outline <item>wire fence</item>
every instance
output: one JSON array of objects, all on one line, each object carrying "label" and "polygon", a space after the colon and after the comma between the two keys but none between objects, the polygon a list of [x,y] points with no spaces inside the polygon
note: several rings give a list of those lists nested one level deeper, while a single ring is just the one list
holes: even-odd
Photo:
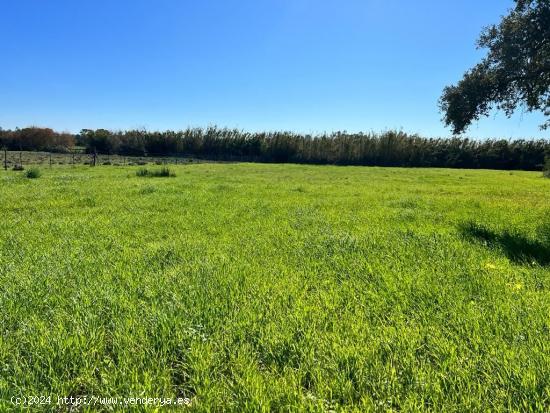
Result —
[{"label": "wire fence", "polygon": [[2,169],[18,169],[33,165],[39,165],[52,167],[58,165],[87,165],[91,166],[112,165],[116,166],[157,164],[160,165],[169,164],[173,165],[203,162],[203,160],[184,155],[170,156],[129,156],[98,154],[92,154],[80,152],[68,153],[42,152],[20,151],[11,151],[3,150],[1,153],[2,164],[1,165]]}]

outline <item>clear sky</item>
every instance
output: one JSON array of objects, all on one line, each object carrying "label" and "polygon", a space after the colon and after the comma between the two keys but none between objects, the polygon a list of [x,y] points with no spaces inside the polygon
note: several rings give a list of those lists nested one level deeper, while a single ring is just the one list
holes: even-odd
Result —
[{"label": "clear sky", "polygon": [[[437,101],[444,86],[456,82],[484,53],[475,49],[475,42],[482,27],[495,22],[513,5],[512,0],[185,0],[16,0],[0,0],[0,126],[10,128],[34,125],[75,132],[83,128],[112,128],[176,129],[213,124],[250,130],[292,130],[301,132],[348,131],[378,131],[395,128],[430,136],[445,136],[451,134],[440,121]],[[541,132],[542,115],[520,114],[509,120],[498,114],[473,125],[467,135],[478,137],[549,137],[549,131]]]}]

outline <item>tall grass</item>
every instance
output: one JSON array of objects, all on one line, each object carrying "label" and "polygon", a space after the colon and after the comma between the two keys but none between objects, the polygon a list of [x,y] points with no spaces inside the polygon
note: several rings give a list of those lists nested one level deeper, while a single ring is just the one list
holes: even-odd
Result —
[{"label": "tall grass", "polygon": [[79,137],[80,142],[91,150],[132,155],[155,154],[159,155],[180,154],[211,159],[256,161],[263,162],[361,165],[443,167],[541,170],[544,162],[544,152],[550,150],[550,140],[518,140],[512,141],[500,139],[482,140],[463,138],[452,138],[432,139],[396,131],[389,131],[382,133],[356,133],[338,132],[313,136],[287,132],[251,132],[211,127],[205,129],[197,128],[176,132],[171,131],[161,132],[136,131],[112,132],[103,129],[96,131],[88,130]]}]

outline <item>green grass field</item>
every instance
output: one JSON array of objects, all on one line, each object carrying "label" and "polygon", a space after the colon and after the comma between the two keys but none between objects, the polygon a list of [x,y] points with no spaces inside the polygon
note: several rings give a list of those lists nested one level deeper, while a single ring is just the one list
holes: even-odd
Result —
[{"label": "green grass field", "polygon": [[[184,411],[457,411],[547,411],[550,407],[550,180],[531,172],[205,163],[171,167],[177,177],[136,177],[137,167],[44,166],[41,177],[29,180],[22,172],[0,171],[0,412],[23,409],[9,401],[14,397],[52,395],[52,403],[39,408],[46,411],[69,410],[54,404],[58,397],[82,396],[117,397],[183,397],[191,399]],[[118,411],[119,406],[79,406],[77,411]],[[134,406],[133,410],[156,411],[154,406]]]}]

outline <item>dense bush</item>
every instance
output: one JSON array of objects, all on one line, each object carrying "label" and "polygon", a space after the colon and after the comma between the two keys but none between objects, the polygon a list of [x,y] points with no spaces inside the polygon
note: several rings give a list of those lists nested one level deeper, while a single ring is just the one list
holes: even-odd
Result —
[{"label": "dense bush", "polygon": [[34,168],[34,167],[29,169],[25,172],[25,176],[30,179],[35,179],[40,177],[41,176],[41,172],[38,168]]},{"label": "dense bush", "polygon": [[[247,132],[233,129],[209,128],[191,128],[181,131],[152,132],[136,130],[112,132],[105,129],[92,130],[86,129],[70,139],[66,136],[65,149],[76,143],[85,147],[88,153],[113,154],[128,156],[155,156],[172,155],[193,157],[216,160],[268,162],[286,162],[320,164],[471,168],[542,170],[545,152],[550,153],[550,140],[478,140],[466,138],[425,138],[396,131],[389,131],[382,133],[356,133],[338,132],[313,136],[286,132]],[[48,130],[39,134],[43,138],[32,140],[29,130],[35,127],[14,131],[0,131],[0,138],[9,149],[40,150],[50,147],[61,148],[60,140],[64,133],[54,140],[55,132]]]},{"label": "dense bush", "polygon": [[149,170],[146,168],[139,168],[136,172],[136,176],[141,177],[176,177],[175,173],[171,171],[168,167],[163,167],[159,170]]}]

